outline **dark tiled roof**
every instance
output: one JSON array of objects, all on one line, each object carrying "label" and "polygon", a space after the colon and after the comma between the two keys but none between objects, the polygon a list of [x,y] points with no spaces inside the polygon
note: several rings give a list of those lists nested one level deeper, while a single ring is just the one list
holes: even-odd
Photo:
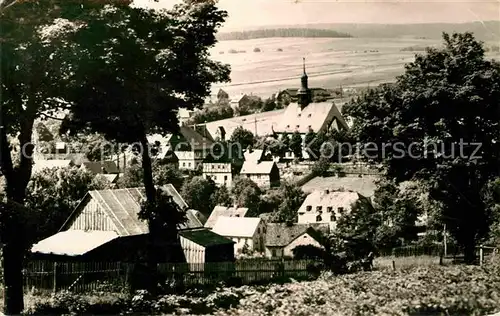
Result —
[{"label": "dark tiled roof", "polygon": [[192,230],[185,230],[178,233],[183,237],[197,244],[202,246],[207,247],[215,245],[230,244],[234,244],[234,241],[225,237],[219,235],[215,233],[208,229],[196,229]]},{"label": "dark tiled roof", "polygon": [[103,173],[102,168],[104,168],[105,172],[110,174],[114,174],[119,173],[118,167],[114,161],[113,161],[91,162],[90,161],[86,162],[82,162],[82,165],[90,171],[95,174],[98,174]]},{"label": "dark tiled roof", "polygon": [[302,224],[296,224],[290,225],[279,223],[270,223],[267,225],[266,238],[266,246],[271,247],[285,247],[298,237],[302,235],[307,232],[310,236],[317,240],[319,239],[318,232],[314,230],[311,226]]}]

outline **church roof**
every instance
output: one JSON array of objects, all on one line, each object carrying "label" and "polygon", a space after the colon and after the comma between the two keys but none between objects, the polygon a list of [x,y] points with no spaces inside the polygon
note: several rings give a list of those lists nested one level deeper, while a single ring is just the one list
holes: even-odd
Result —
[{"label": "church roof", "polygon": [[289,104],[284,113],[278,126],[274,130],[278,133],[293,133],[297,131],[301,133],[307,133],[311,129],[316,133],[326,128],[328,124],[334,120],[336,120],[340,128],[348,129],[347,124],[337,108],[333,102],[321,102],[317,103],[310,103],[303,109],[301,109],[300,105],[296,103]]}]

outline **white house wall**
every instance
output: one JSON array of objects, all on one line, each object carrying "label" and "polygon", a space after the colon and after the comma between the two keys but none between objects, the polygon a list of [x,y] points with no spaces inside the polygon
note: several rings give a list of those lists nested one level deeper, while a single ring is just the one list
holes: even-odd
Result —
[{"label": "white house wall", "polygon": [[78,217],[73,221],[68,229],[71,230],[82,230],[105,231],[116,231],[116,227],[112,221],[103,211],[97,201],[90,199],[88,203],[84,207],[82,211]]}]

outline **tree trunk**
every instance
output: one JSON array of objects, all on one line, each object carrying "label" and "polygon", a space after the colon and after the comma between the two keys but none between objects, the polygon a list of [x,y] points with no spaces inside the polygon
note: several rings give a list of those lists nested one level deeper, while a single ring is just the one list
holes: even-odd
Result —
[{"label": "tree trunk", "polygon": [[[143,172],[143,178],[148,205],[155,205],[156,199],[156,190],[153,183],[152,166],[151,159],[149,153],[149,144],[145,132],[141,138],[141,153]],[[148,279],[146,283],[148,288],[146,289],[153,295],[156,291],[157,277],[156,279],[157,265],[156,257],[157,253],[155,245],[156,245],[155,231],[153,223],[149,220],[148,223],[149,232],[148,236],[147,265],[149,272]]]},{"label": "tree trunk", "polygon": [[19,245],[12,241],[4,244],[2,257],[4,284],[4,315],[20,315],[24,308],[23,293],[23,277],[22,273],[24,250],[23,245]]}]

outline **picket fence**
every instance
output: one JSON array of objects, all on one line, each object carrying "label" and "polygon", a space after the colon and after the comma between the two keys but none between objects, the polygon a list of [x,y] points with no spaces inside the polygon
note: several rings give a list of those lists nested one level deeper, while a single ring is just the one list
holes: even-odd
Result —
[{"label": "picket fence", "polygon": [[[190,264],[186,263],[160,263],[157,270],[163,282],[174,282],[188,288],[203,285],[214,285],[226,280],[240,284],[249,284],[268,281],[281,277],[308,277],[311,265],[313,261],[308,260],[242,260],[233,262]],[[86,292],[98,290],[103,290],[103,284],[105,283],[113,287],[125,287],[130,284],[135,265],[131,263],[111,262],[64,262],[42,261],[29,261],[24,270],[24,287],[26,292],[35,290],[55,292],[65,290],[76,292]]]}]

